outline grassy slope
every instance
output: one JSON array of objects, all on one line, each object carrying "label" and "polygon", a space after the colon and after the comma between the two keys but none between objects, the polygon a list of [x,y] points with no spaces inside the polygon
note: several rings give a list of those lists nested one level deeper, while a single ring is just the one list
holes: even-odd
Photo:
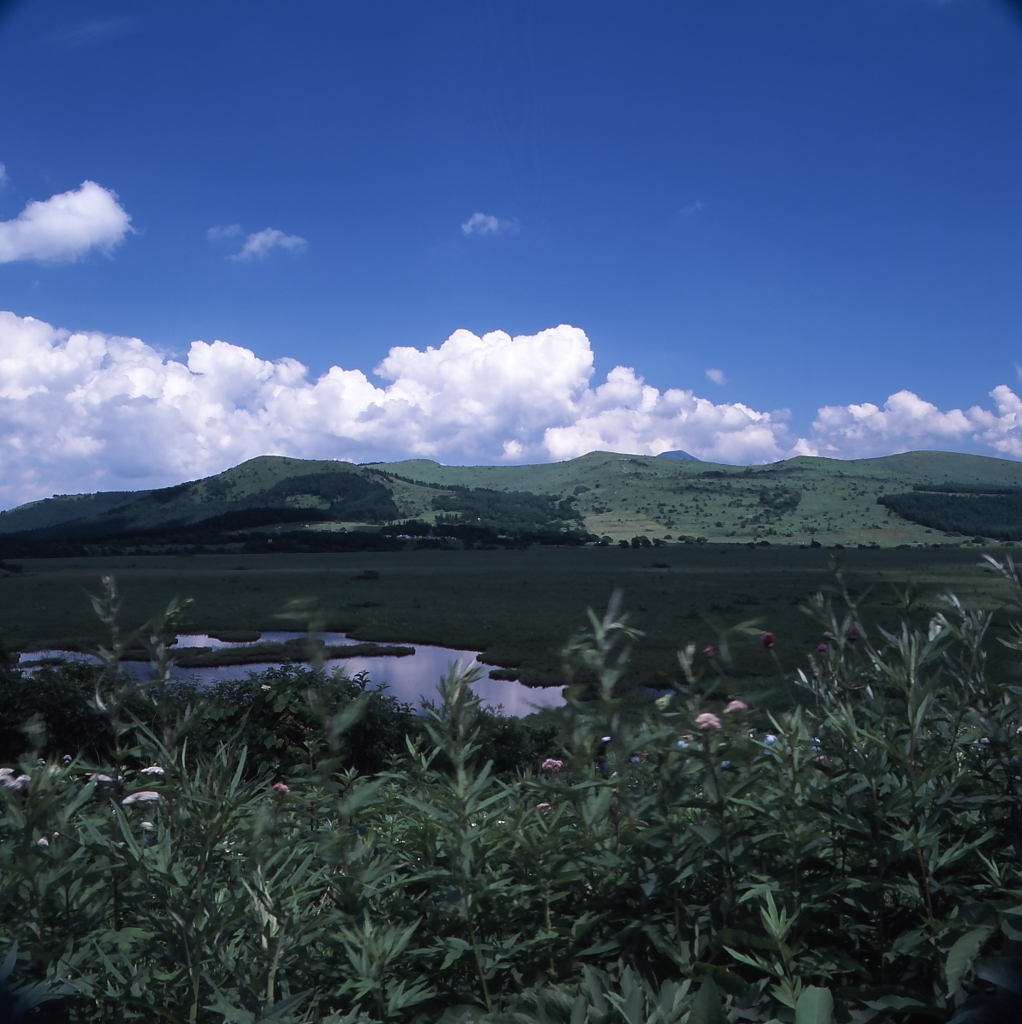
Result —
[{"label": "grassy slope", "polygon": [[[946,452],[922,452],[856,461],[801,457],[767,466],[743,467],[597,452],[570,461],[533,466],[452,467],[421,459],[361,468],[333,461],[313,461],[271,456],[260,457],[174,493],[145,494],[128,508],[105,513],[124,519],[125,527],[147,529],[171,523],[187,523],[257,503],[260,493],[284,478],[301,474],[347,472],[372,475],[385,473],[403,517],[432,520],[436,484],[573,495],[578,488],[577,505],[590,531],[616,540],[644,534],[651,538],[704,537],[711,541],[744,542],[767,538],[774,544],[805,544],[812,536],[825,544],[930,544],[945,538],[901,519],[875,503],[878,494],[909,490],[913,484],[945,481],[1022,486],[1022,463]],[[109,496],[98,495],[83,504],[82,497],[54,498],[0,515],[0,533],[41,527],[79,517],[81,510],[92,516]],[[771,508],[760,500],[764,488],[770,494],[799,492],[802,498],[795,508]]]},{"label": "grassy slope", "polygon": [[[878,495],[911,489],[914,483],[960,482],[1022,486],[1022,464],[1006,460],[944,452],[917,452],[874,459],[849,461],[804,457],[761,467],[742,467],[596,452],[571,461],[538,466],[506,467],[447,467],[420,459],[378,467],[422,482],[541,491],[569,495],[578,485],[590,488],[575,499],[590,531],[617,539],[643,534],[652,537],[696,536],[713,541],[744,542],[763,538],[775,543],[804,544],[814,536],[823,544],[929,544],[945,538],[897,517],[875,502]],[[760,503],[760,492],[783,487],[801,491],[801,502],[791,511],[772,510]]]},{"label": "grassy slope", "polygon": [[48,499],[12,510],[0,517],[0,533],[36,529],[95,516],[95,521],[114,520],[124,529],[150,529],[172,524],[191,523],[258,502],[259,495],[283,479],[297,475],[361,471],[347,463],[322,460],[304,460],[273,456],[264,456],[250,460],[222,473],[181,487],[180,493],[168,494],[173,489],[151,492],[139,492],[139,497],[127,507],[121,500],[108,511],[85,506],[85,516],[68,514],[81,505],[78,496]]}]

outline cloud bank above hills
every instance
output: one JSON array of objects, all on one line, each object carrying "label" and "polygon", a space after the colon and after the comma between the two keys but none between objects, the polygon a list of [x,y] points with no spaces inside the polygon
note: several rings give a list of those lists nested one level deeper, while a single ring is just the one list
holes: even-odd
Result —
[{"label": "cloud bank above hills", "polygon": [[768,462],[801,453],[848,458],[930,447],[977,447],[992,454],[1022,457],[1022,403],[1005,384],[991,391],[995,409],[940,410],[906,390],[891,396],[882,408],[869,404],[821,407],[810,437],[792,437],[786,411],[758,411],[740,403],[716,403],[687,389],[658,390],[628,367],[617,366],[594,384],[594,353],[583,330],[564,325],[515,339],[499,330],[480,337],[459,329],[437,348],[394,347],[373,372],[388,383],[378,387],[360,370],[333,366],[316,380],[296,359],[262,360],[248,349],[220,341],[194,341],[184,362],[169,358],[139,339],[60,330],[36,319],[0,311],[0,505],[6,507],[54,493],[160,486],[211,474],[261,453],[361,461],[423,456],[451,463],[519,463],[566,459],[597,449],[650,455],[681,448],[705,460],[735,463]]}]

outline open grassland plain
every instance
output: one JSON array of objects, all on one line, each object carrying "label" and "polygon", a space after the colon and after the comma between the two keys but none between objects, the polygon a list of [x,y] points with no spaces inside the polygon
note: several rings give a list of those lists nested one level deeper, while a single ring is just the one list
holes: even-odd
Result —
[{"label": "open grassland plain", "polygon": [[[136,627],[176,597],[195,599],[187,614],[187,627],[200,632],[302,628],[279,617],[289,602],[302,601],[319,615],[318,628],[343,631],[360,640],[380,643],[429,644],[480,651],[485,663],[512,669],[529,685],[563,683],[559,654],[567,637],[586,625],[585,608],[603,609],[614,589],[622,589],[631,624],[645,632],[634,653],[632,681],[655,687],[678,675],[677,650],[687,644],[720,646],[720,631],[749,622],[748,632],[730,635],[731,675],[747,678],[776,676],[776,661],[758,640],[759,629],[775,633],[777,658],[787,672],[805,665],[821,640],[819,627],[799,609],[811,594],[835,586],[831,557],[841,555],[845,579],[867,623],[896,628],[900,594],[911,584],[919,589],[914,615],[924,623],[948,590],[968,605],[997,608],[1007,595],[1001,582],[980,566],[980,548],[855,549],[838,552],[817,548],[707,544],[657,548],[596,547],[304,554],[157,556],[24,560],[22,571],[0,576],[0,636],[10,648],[24,650],[74,646],[88,650],[105,641],[104,629],[94,616],[86,594],[99,592],[101,575],[114,574],[123,595],[123,626]],[[991,659],[1000,659],[999,643],[990,643]],[[995,634],[1004,627],[1000,614],[995,619]],[[988,549],[998,558],[1011,551]]]}]

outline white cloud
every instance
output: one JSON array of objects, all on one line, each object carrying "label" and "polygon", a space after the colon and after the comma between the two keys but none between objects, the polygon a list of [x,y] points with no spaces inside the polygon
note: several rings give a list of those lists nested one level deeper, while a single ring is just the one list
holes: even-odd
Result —
[{"label": "white cloud", "polygon": [[58,330],[40,321],[0,312],[0,504],[8,505],[57,492],[157,486],[216,472],[255,455],[269,453],[356,460],[418,456],[463,463],[531,462],[567,458],[597,448],[650,455],[679,447],[705,458],[742,462],[774,460],[785,453],[783,416],[755,411],[741,405],[717,405],[683,390],[658,391],[627,367],[616,367],[598,387],[590,387],[595,356],[583,331],[566,325],[515,339],[500,331],[480,337],[460,329],[437,348],[394,347],[375,371],[389,383],[377,387],[363,372],[334,366],[316,380],[295,359],[263,360],[247,349],[219,341],[193,343],[184,362],[166,358],[141,340]]},{"label": "white cloud", "polygon": [[882,408],[870,403],[820,408],[810,437],[791,442],[785,411],[763,413],[740,403],[717,404],[686,389],[657,389],[628,367],[616,366],[602,382],[594,380],[594,354],[584,331],[567,325],[513,338],[500,330],[480,337],[461,329],[436,348],[393,347],[375,371],[386,382],[380,387],[361,371],[334,366],[316,379],[296,359],[263,360],[248,349],[220,341],[193,341],[185,360],[169,359],[139,339],[58,330],[41,321],[0,312],[0,507],[60,492],[157,487],[210,474],[262,453],[362,461],[419,456],[451,463],[519,463],[571,458],[595,449],[650,455],[681,448],[703,459],[731,463],[767,462],[797,454],[861,457],[917,448],[977,446],[992,453],[1022,459],[1022,400],[1004,384],[991,391],[994,408],[942,411],[907,390],[891,396]]},{"label": "white cloud", "polygon": [[683,216],[690,216],[705,209],[706,205],[703,201],[699,200],[687,205],[680,210]]},{"label": "white cloud", "polygon": [[945,412],[906,389],[889,396],[882,409],[871,403],[821,407],[818,411],[813,440],[803,442],[821,454],[844,458],[866,457],[927,448],[959,448],[966,444],[990,448],[996,453],[1022,459],[1022,402],[1007,385],[999,385],[989,393],[994,402],[994,411],[975,406],[965,410],[954,408]]},{"label": "white cloud", "polygon": [[722,386],[728,383],[722,370],[714,368],[708,368],[705,372],[707,379],[716,384]]},{"label": "white cloud", "polygon": [[617,366],[607,374],[607,382],[594,389],[585,388],[575,405],[573,423],[548,428],[543,435],[547,456],[564,460],[597,449],[652,455],[669,450],[682,449],[706,461],[746,463],[772,461],[783,457],[787,413],[758,412],[740,403],[718,405],[697,396],[690,390],[670,389],[663,392],[645,383],[631,368]]},{"label": "white cloud", "polygon": [[6,171],[5,165],[0,161],[0,188],[6,185],[8,181],[8,177]]},{"label": "white cloud", "polygon": [[295,235],[289,235],[277,229],[268,227],[262,231],[250,234],[239,252],[226,258],[235,261],[250,261],[264,258],[274,249],[279,248],[296,253],[304,251],[307,246],[307,241],[302,237]]},{"label": "white cloud", "polygon": [[216,241],[234,237],[241,233],[241,227],[237,224],[229,225],[214,225],[207,230],[207,237],[209,240]]},{"label": "white cloud", "polygon": [[91,181],[85,181],[79,189],[56,195],[44,201],[30,201],[16,219],[0,222],[0,263],[31,259],[57,262],[77,260],[93,248],[108,251],[121,242],[130,229],[130,217],[117,201],[116,194]]},{"label": "white cloud", "polygon": [[476,212],[461,226],[463,232],[466,236],[475,235],[483,236],[517,232],[519,226],[517,220],[503,221],[494,216]]}]

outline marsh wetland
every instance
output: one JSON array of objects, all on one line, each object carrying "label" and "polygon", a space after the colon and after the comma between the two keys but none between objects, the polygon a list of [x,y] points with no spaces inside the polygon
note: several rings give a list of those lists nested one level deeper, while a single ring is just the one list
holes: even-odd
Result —
[{"label": "marsh wetland", "polygon": [[915,607],[925,616],[949,589],[967,603],[996,607],[1005,595],[1003,585],[980,565],[983,549],[1002,559],[1011,548],[838,549],[706,544],[653,549],[595,547],[303,554],[159,556],[23,560],[22,571],[0,577],[0,634],[12,650],[93,649],[104,640],[104,630],[93,614],[87,595],[98,592],[103,574],[115,575],[123,597],[123,626],[134,629],[174,597],[193,598],[185,626],[192,633],[218,634],[226,630],[271,631],[308,625],[280,617],[297,603],[323,629],[366,644],[428,646],[479,653],[480,662],[532,687],[563,684],[560,653],[567,637],[587,624],[586,608],[603,609],[614,589],[622,589],[631,624],[644,632],[633,654],[633,677],[644,686],[659,686],[678,674],[676,651],[686,644],[719,645],[721,632],[745,622],[748,631],[730,635],[731,672],[740,677],[772,676],[777,670],[756,640],[756,629],[776,634],[776,653],[787,671],[802,665],[819,641],[819,631],[800,609],[810,594],[836,586],[832,562],[839,557],[847,583],[867,619],[893,628],[906,588],[913,588]]}]

